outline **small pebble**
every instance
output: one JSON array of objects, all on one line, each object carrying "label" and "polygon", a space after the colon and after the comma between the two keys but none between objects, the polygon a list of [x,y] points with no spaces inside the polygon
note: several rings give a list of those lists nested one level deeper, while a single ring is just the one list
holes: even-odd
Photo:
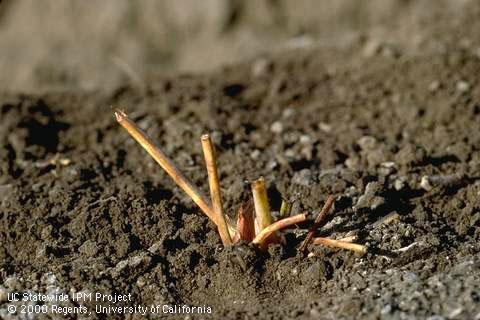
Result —
[{"label": "small pebble", "polygon": [[270,160],[267,164],[266,166],[267,170],[271,170],[275,169],[278,165],[278,162],[274,160]]},{"label": "small pebble", "polygon": [[350,187],[346,189],[345,194],[348,197],[353,197],[357,195],[358,195],[358,191],[356,187],[354,186],[350,186]]},{"label": "small pebble", "polygon": [[389,175],[396,171],[395,170],[397,169],[395,168],[396,166],[395,162],[384,162],[380,164],[379,173],[382,175]]},{"label": "small pebble", "polygon": [[437,80],[436,80],[431,83],[430,84],[428,88],[430,92],[434,92],[438,90],[440,87],[440,82]]},{"label": "small pebble", "polygon": [[296,150],[291,149],[287,149],[285,152],[285,157],[290,158],[295,158],[297,154],[295,151]]},{"label": "small pebble", "polygon": [[13,276],[12,276],[5,279],[4,284],[7,288],[11,289],[15,289],[19,286],[19,282],[17,278]]},{"label": "small pebble", "polygon": [[371,210],[375,210],[379,207],[385,203],[385,199],[382,197],[374,197],[371,204],[370,208]]},{"label": "small pebble", "polygon": [[37,192],[41,191],[42,188],[44,184],[41,182],[39,182],[32,185],[32,191]]},{"label": "small pebble", "polygon": [[311,309],[310,312],[310,317],[316,319],[320,319],[322,315],[321,314],[318,310],[314,309]]},{"label": "small pebble", "polygon": [[0,286],[0,303],[6,302],[8,297],[8,293],[6,289],[2,286]]},{"label": "small pebble", "polygon": [[310,161],[313,157],[313,149],[311,145],[308,145],[304,147],[300,150],[300,153],[306,160]]},{"label": "small pebble", "polygon": [[369,39],[364,46],[363,51],[362,53],[364,57],[371,57],[380,53],[382,46],[381,42],[377,39]]},{"label": "small pebble", "polygon": [[273,133],[277,133],[278,134],[282,132],[284,128],[283,129],[283,124],[281,122],[277,121],[275,122],[271,125],[270,129]]},{"label": "small pebble", "polygon": [[456,85],[456,90],[461,93],[466,93],[466,92],[470,91],[470,84],[468,82],[464,81],[458,81]]},{"label": "small pebble", "polygon": [[421,179],[420,185],[424,190],[429,191],[433,189],[433,187],[430,182],[429,176],[424,175]]},{"label": "small pebble", "polygon": [[332,126],[330,124],[323,122],[321,122],[318,126],[320,130],[325,132],[328,133],[332,131]]},{"label": "small pebble", "polygon": [[257,149],[253,151],[252,151],[250,155],[250,157],[254,160],[258,160],[260,158],[261,152]]},{"label": "small pebble", "polygon": [[163,246],[163,241],[157,241],[151,246],[147,249],[150,253],[155,254],[156,254],[160,251]]},{"label": "small pebble", "polygon": [[52,234],[53,228],[53,226],[52,225],[48,225],[44,227],[41,232],[41,239],[46,240],[50,238]]},{"label": "small pebble", "polygon": [[347,158],[344,163],[346,167],[352,170],[355,170],[360,167],[360,163],[358,158]]},{"label": "small pebble", "polygon": [[363,151],[364,150],[372,150],[376,148],[377,146],[377,141],[374,137],[370,136],[362,136],[357,142],[357,143]]},{"label": "small pebble", "polygon": [[59,163],[63,166],[68,166],[71,162],[71,160],[67,158],[61,158],[60,160],[59,158]]},{"label": "small pebble", "polygon": [[300,171],[295,173],[292,179],[292,182],[295,184],[306,186],[310,186],[312,182],[312,174],[311,170],[307,169],[303,169]]},{"label": "small pebble", "polygon": [[75,168],[73,167],[71,168],[67,171],[67,173],[68,175],[72,177],[75,177],[79,175],[79,171]]},{"label": "small pebble", "polygon": [[136,284],[139,288],[140,288],[144,287],[147,283],[146,279],[143,277],[141,276],[137,279]]},{"label": "small pebble", "polygon": [[407,177],[398,177],[394,182],[394,186],[395,190],[399,191],[405,188],[406,184]]},{"label": "small pebble", "polygon": [[386,315],[391,313],[392,309],[392,306],[390,304],[386,304],[381,310],[380,312],[382,315]]},{"label": "small pebble", "polygon": [[57,277],[51,272],[49,272],[45,274],[42,280],[48,285],[52,285],[56,284],[57,280]]},{"label": "small pebble", "polygon": [[387,168],[395,168],[396,165],[395,162],[389,161],[387,162],[385,162],[381,163],[381,166]]},{"label": "small pebble", "polygon": [[463,311],[463,309],[464,308],[460,307],[455,309],[449,314],[448,318],[452,319],[458,317]]},{"label": "small pebble", "polygon": [[307,135],[301,135],[299,141],[302,144],[310,144],[312,141],[311,137]]},{"label": "small pebble", "polygon": [[418,275],[416,273],[412,272],[407,272],[403,275],[403,279],[406,281],[413,283],[418,281],[419,279]]},{"label": "small pebble", "polygon": [[9,184],[5,184],[7,185],[0,185],[0,201],[7,198],[10,194],[10,193],[13,189],[13,187]]},{"label": "small pebble", "polygon": [[89,257],[93,257],[94,256],[98,253],[99,249],[95,241],[90,240],[86,240],[79,248],[79,252]]},{"label": "small pebble", "polygon": [[365,191],[363,195],[359,197],[358,201],[354,207],[355,211],[362,208],[369,208],[373,211],[385,203],[385,199],[382,197],[376,195],[381,189],[381,185],[377,182],[371,182],[366,185]]},{"label": "small pebble", "polygon": [[267,73],[271,70],[273,65],[272,65],[271,61],[268,60],[264,58],[260,58],[253,62],[251,69],[251,72],[254,77],[259,77]]},{"label": "small pebble", "polygon": [[282,117],[286,119],[293,117],[295,115],[295,111],[294,109],[289,107],[289,108],[284,109],[284,111],[282,113]]}]

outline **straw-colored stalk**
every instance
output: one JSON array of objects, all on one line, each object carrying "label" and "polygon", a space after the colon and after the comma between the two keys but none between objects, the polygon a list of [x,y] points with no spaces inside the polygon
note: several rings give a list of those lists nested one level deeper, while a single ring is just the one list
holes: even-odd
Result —
[{"label": "straw-colored stalk", "polygon": [[[125,113],[117,109],[115,113],[116,118],[119,123],[155,160],[170,176],[180,188],[182,188],[187,194],[200,208],[218,227],[221,224],[214,211],[211,207],[207,199],[198,188],[185,177],[176,166],[163,152],[159,147],[155,145],[147,135],[131,120],[128,117]],[[231,235],[235,232],[234,226],[228,225]]]},{"label": "straw-colored stalk", "polygon": [[[253,198],[255,210],[255,223],[256,221],[255,230],[257,235],[270,225],[272,224],[273,220],[270,210],[267,193],[265,185],[265,181],[263,177],[258,178],[260,179],[254,181],[251,186],[252,188]],[[277,234],[273,233],[265,243],[266,246],[269,243],[277,243],[282,242],[282,238]]]},{"label": "straw-colored stalk", "polygon": [[223,245],[232,245],[232,240],[228,228],[225,215],[223,209],[220,186],[219,183],[218,172],[216,163],[215,152],[214,146],[209,135],[204,133],[201,138],[202,147],[205,159],[207,170],[211,197],[213,209],[215,213],[218,224],[218,229]]},{"label": "straw-colored stalk", "polygon": [[256,221],[258,228],[257,233],[260,232],[271,224],[273,220],[270,211],[267,194],[265,186],[265,182],[263,177],[262,177],[252,183],[252,189],[255,211]]},{"label": "straw-colored stalk", "polygon": [[345,241],[339,240],[330,239],[321,237],[318,237],[313,239],[313,244],[318,245],[327,245],[325,246],[340,248],[354,251],[358,253],[365,254],[367,251],[367,247],[363,245],[353,243]]},{"label": "straw-colored stalk", "polygon": [[276,232],[289,226],[303,222],[307,219],[305,214],[299,214],[290,217],[279,220],[270,225],[265,228],[259,233],[256,236],[252,243],[256,244],[261,246],[270,236]]}]

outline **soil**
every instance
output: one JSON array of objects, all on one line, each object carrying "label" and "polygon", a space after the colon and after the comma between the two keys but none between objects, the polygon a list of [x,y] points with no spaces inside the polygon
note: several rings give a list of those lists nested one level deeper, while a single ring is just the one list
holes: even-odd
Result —
[{"label": "soil", "polygon": [[[293,318],[308,319],[480,319],[480,310],[480,92],[480,59],[477,53],[457,48],[429,52],[422,55],[406,54],[381,47],[371,53],[362,41],[352,41],[346,48],[316,48],[282,51],[199,75],[152,76],[144,87],[125,85],[114,90],[66,91],[37,94],[1,94],[0,99],[0,298],[2,318],[16,317],[7,314],[7,292],[71,293],[75,292],[130,293],[135,304],[210,306],[212,315],[176,315],[180,318],[265,319]],[[319,233],[336,239],[355,232],[360,243],[369,247],[366,255],[318,246],[310,248],[315,256],[305,257],[295,250],[305,236],[308,224],[286,233],[287,245],[271,245],[266,253],[246,243],[224,248],[211,222],[116,122],[110,106],[123,108],[205,193],[209,192],[200,143],[201,133],[211,132],[216,144],[225,207],[232,218],[249,195],[249,181],[263,175],[267,181],[271,207],[278,212],[282,197],[294,201],[294,213],[307,212],[312,220],[330,194],[336,197],[334,217]],[[116,318],[99,313],[78,318]],[[58,316],[36,314],[38,319]]]}]

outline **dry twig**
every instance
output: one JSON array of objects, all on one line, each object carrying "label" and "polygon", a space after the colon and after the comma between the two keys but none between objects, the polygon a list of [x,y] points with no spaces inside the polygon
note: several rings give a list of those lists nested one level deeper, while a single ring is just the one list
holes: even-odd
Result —
[{"label": "dry twig", "polygon": [[318,245],[318,244],[345,249],[351,250],[363,254],[367,252],[367,248],[365,246],[345,241],[339,240],[330,239],[321,237],[318,237],[313,239],[313,243]]},{"label": "dry twig", "polygon": [[329,196],[326,201],[321,211],[318,215],[314,223],[314,224],[309,231],[306,238],[302,244],[299,250],[302,252],[305,252],[315,233],[318,228],[323,223],[327,216],[330,210],[334,203],[334,199],[333,196]]}]

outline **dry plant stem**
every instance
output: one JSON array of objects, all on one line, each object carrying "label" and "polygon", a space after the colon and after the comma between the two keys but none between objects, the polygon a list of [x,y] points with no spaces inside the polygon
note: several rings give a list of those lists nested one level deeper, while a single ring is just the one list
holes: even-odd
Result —
[{"label": "dry plant stem", "polygon": [[265,186],[265,182],[263,177],[262,177],[252,183],[252,190],[254,202],[255,212],[257,223],[259,228],[258,232],[260,232],[267,227],[272,224],[272,217],[270,213],[269,203],[268,202],[268,198]]},{"label": "dry plant stem", "polygon": [[271,235],[275,232],[279,230],[283,229],[291,225],[297,224],[305,221],[306,219],[306,215],[304,214],[298,214],[278,221],[268,226],[259,233],[252,242],[255,244],[260,245]]},{"label": "dry plant stem", "polygon": [[192,199],[209,218],[218,226],[219,224],[215,213],[199,189],[188,180],[179,170],[176,166],[151,140],[125,113],[116,109],[115,114],[116,118],[120,125],[125,128],[130,135],[142,146],[171,177]]},{"label": "dry plant stem", "polygon": [[368,251],[366,247],[362,245],[349,242],[346,241],[329,239],[327,238],[318,237],[313,239],[313,243],[316,245],[325,245],[327,246],[340,248],[354,251],[360,253],[364,254]]},{"label": "dry plant stem", "polygon": [[208,134],[204,134],[201,138],[202,147],[205,159],[207,170],[209,182],[210,192],[212,203],[213,210],[216,215],[218,229],[223,245],[232,245],[232,240],[228,228],[228,224],[227,224],[223,209],[221,194],[218,176],[218,172],[216,164],[214,147],[210,137]]},{"label": "dry plant stem", "polygon": [[334,203],[334,198],[333,196],[329,196],[326,201],[321,211],[318,215],[314,223],[314,224],[309,231],[306,238],[302,244],[299,250],[302,252],[305,252],[315,233],[319,226],[323,223],[327,216]]}]

